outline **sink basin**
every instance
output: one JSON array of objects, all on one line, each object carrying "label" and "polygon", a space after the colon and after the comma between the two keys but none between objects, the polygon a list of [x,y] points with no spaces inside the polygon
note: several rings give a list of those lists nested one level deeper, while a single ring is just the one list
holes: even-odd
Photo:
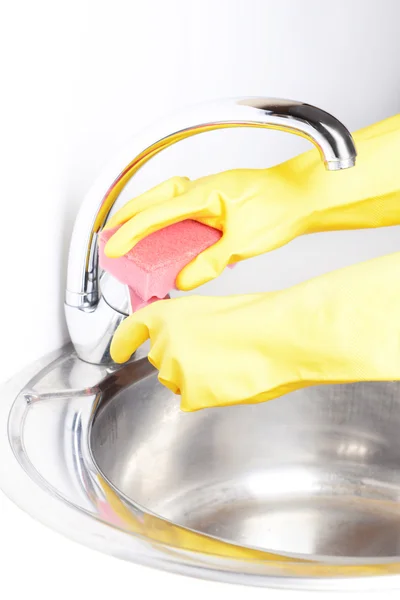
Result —
[{"label": "sink basin", "polygon": [[21,507],[46,524],[86,545],[128,560],[199,577],[257,585],[321,589],[349,589],[395,587],[400,581],[400,385],[396,383],[373,383],[309,388],[265,404],[204,410],[192,414],[179,411],[179,399],[158,383],[156,373],[146,359],[144,349],[125,367],[92,365],[79,360],[70,346],[34,364],[3,387],[0,408],[0,483],[5,492]]},{"label": "sink basin", "polygon": [[134,381],[107,401],[100,403],[93,422],[90,441],[94,460],[108,481],[131,502],[178,525],[237,544],[272,552],[281,552],[300,555],[305,559],[392,559],[400,555],[400,385],[369,384],[334,387],[318,387],[297,392],[270,403],[205,410],[190,414],[180,411],[178,398],[161,386],[154,374],[138,380],[132,371]]}]

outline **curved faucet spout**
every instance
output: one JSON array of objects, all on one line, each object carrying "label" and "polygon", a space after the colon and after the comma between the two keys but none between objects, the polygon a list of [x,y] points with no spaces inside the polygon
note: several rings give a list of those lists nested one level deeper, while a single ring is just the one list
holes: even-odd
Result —
[{"label": "curved faucet spout", "polygon": [[148,160],[169,146],[194,135],[217,129],[239,127],[253,127],[279,130],[295,134],[307,139],[317,147],[327,170],[336,170],[355,166],[356,150],[351,135],[344,125],[327,112],[308,104],[288,100],[261,98],[240,98],[195,106],[155,125],[133,140],[102,173],[85,198],[76,220],[71,241],[68,270],[66,301],[66,315],[71,338],[80,357],[84,360],[98,364],[110,364],[109,346],[116,327],[126,315],[111,308],[102,297],[99,287],[99,275],[97,241],[97,234],[101,231],[114,204],[126,183]]}]

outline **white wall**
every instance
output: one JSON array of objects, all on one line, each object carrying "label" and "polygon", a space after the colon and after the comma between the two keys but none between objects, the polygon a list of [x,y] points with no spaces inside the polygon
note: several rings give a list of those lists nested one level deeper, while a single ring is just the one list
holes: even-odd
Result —
[{"label": "white wall", "polygon": [[[83,195],[102,166],[135,131],[172,110],[194,102],[219,97],[243,95],[270,95],[309,101],[333,113],[353,130],[400,111],[400,38],[398,34],[400,3],[396,0],[339,0],[329,3],[312,0],[153,0],[75,1],[15,0],[3,8],[0,20],[0,50],[3,61],[1,107],[1,203],[2,207],[0,320],[2,345],[0,379],[6,379],[28,362],[59,345],[68,337],[63,319],[63,295],[67,248],[73,220]],[[263,290],[285,285],[341,265],[398,249],[398,229],[384,231],[322,235],[301,239],[271,255],[249,261],[204,289],[208,294]],[[150,162],[130,185],[126,198],[176,173],[193,177],[236,166],[265,167],[308,148],[305,142],[286,134],[261,131],[232,130],[197,137],[173,148]]]}]

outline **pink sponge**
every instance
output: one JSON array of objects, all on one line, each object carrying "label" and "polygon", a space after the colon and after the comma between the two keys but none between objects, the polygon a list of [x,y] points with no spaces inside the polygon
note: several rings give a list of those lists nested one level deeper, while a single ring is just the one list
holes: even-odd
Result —
[{"label": "pink sponge", "polygon": [[216,229],[192,220],[186,220],[172,225],[151,234],[136,244],[134,248],[121,258],[108,258],[103,251],[106,243],[119,227],[101,232],[99,239],[99,255],[100,267],[111,274],[122,283],[130,288],[131,306],[133,312],[154,301],[167,298],[170,290],[175,289],[175,283],[178,273],[201,252],[215,243],[221,238],[222,232]]}]

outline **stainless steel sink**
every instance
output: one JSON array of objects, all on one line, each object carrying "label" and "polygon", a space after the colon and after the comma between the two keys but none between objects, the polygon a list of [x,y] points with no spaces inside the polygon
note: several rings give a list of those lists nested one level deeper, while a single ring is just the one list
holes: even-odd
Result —
[{"label": "stainless steel sink", "polygon": [[332,559],[388,558],[400,555],[400,384],[369,384],[335,387],[318,387],[297,392],[270,403],[206,410],[191,414],[180,412],[178,399],[161,387],[154,375],[139,379],[132,367],[132,384],[100,403],[93,422],[90,442],[94,460],[109,482],[130,501],[179,525],[238,544],[263,550],[301,555],[305,558]]},{"label": "stainless steel sink", "polygon": [[345,589],[394,587],[400,584],[400,385],[396,383],[314,387],[265,404],[204,410],[193,414],[180,412],[178,399],[161,386],[142,349],[131,363],[121,368],[91,365],[80,360],[70,346],[38,363],[7,384],[3,390],[0,406],[0,484],[7,494],[25,510],[48,525],[85,544],[122,558],[194,576],[257,585]]}]

